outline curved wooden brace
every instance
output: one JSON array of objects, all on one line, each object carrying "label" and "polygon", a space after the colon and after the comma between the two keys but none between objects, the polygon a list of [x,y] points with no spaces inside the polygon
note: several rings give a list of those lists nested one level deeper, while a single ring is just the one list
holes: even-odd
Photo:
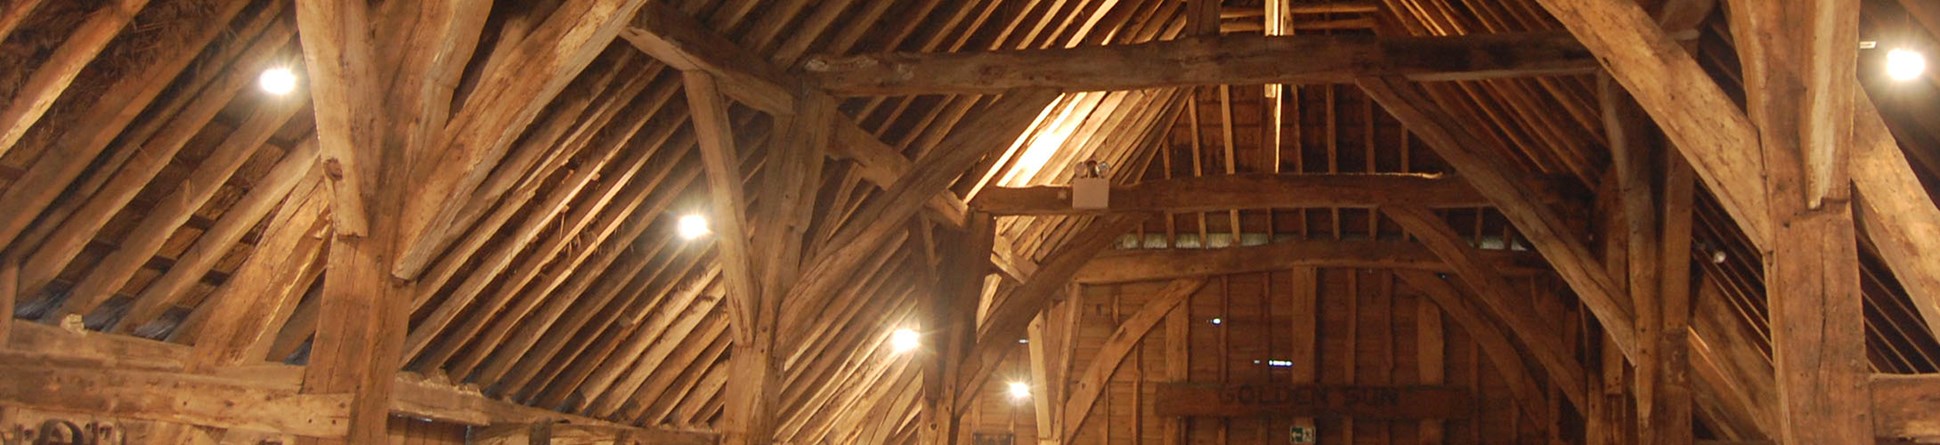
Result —
[{"label": "curved wooden brace", "polygon": [[1110,379],[1125,359],[1150,331],[1205,284],[1206,278],[1175,279],[1162,289],[1136,313],[1121,324],[1101,347],[1099,351],[1070,392],[1064,410],[1062,438],[1067,441],[1076,436]]},{"label": "curved wooden brace", "polygon": [[1504,278],[1487,267],[1478,250],[1471,246],[1446,222],[1424,207],[1386,207],[1383,212],[1436,253],[1455,270],[1462,280],[1495,317],[1503,321],[1512,333],[1528,347],[1536,360],[1548,374],[1552,383],[1562,388],[1562,393],[1579,409],[1586,407],[1587,380],[1582,366],[1569,355],[1567,346],[1560,342],[1560,336],[1547,334],[1540,319],[1512,297],[1503,293],[1511,287]]},{"label": "curved wooden brace", "polygon": [[1476,343],[1505,380],[1513,396],[1528,416],[1539,421],[1545,421],[1549,415],[1543,408],[1548,405],[1545,391],[1532,379],[1520,352],[1498,325],[1490,321],[1491,315],[1461,294],[1455,287],[1440,278],[1434,272],[1403,270],[1396,270],[1395,276],[1433,302],[1443,313],[1462,327]]}]

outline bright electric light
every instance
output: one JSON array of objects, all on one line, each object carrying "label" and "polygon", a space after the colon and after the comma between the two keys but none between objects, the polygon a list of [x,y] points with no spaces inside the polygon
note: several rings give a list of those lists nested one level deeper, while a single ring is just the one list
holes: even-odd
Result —
[{"label": "bright electric light", "polygon": [[1028,383],[1020,381],[1013,381],[1008,383],[1007,391],[1010,397],[1015,400],[1028,400],[1031,396],[1031,388]]},{"label": "bright electric light", "polygon": [[1210,320],[1210,323],[1214,325],[1222,325],[1223,323],[1223,318],[1219,318],[1215,317]]},{"label": "bright electric light", "polygon": [[1916,51],[1905,49],[1895,49],[1886,54],[1886,71],[1889,77],[1898,81],[1906,81],[1916,79],[1923,75],[1927,67],[1927,63],[1924,55]]},{"label": "bright electric light", "polygon": [[282,96],[294,92],[298,85],[299,80],[294,72],[285,67],[275,67],[265,70],[259,77],[259,87],[264,91],[273,95]]},{"label": "bright electric light", "polygon": [[677,223],[677,232],[680,237],[687,240],[694,240],[710,234],[711,232],[708,221],[704,216],[697,214],[690,214],[680,217]]},{"label": "bright electric light", "polygon": [[893,331],[890,339],[891,350],[895,353],[904,353],[915,349],[920,346],[920,334],[913,330],[907,328],[904,328]]}]

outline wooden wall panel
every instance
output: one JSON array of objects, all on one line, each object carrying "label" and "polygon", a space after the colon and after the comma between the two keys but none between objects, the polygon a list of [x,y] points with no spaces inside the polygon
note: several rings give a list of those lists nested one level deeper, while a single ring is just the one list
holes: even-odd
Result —
[{"label": "wooden wall panel", "polygon": [[[1186,370],[1191,381],[1241,383],[1291,383],[1296,369],[1272,366],[1272,361],[1290,359],[1295,344],[1294,273],[1276,272],[1212,277],[1201,290],[1147,335],[1114,375],[1087,420],[1065,444],[1227,444],[1286,443],[1295,418],[1185,418],[1183,436],[1168,439],[1168,419],[1155,416],[1155,389],[1166,377],[1170,364],[1167,328],[1173,322],[1187,327]],[[1310,363],[1295,362],[1292,366],[1313,368],[1322,384],[1389,385],[1424,384],[1422,317],[1440,312],[1421,308],[1434,303],[1405,288],[1386,270],[1321,269],[1317,273],[1317,359]],[[1471,389],[1478,403],[1471,419],[1441,421],[1437,433],[1419,421],[1316,419],[1321,444],[1418,444],[1547,443],[1551,426],[1527,419],[1498,373],[1458,324],[1444,322],[1436,347],[1443,384]],[[1082,287],[1081,319],[1071,376],[1080,376],[1123,319],[1138,311],[1166,283],[1148,282]],[[1007,381],[1028,378],[1028,360],[1020,344],[987,386],[979,390],[977,406],[965,414],[964,429],[970,433],[1012,433],[1020,444],[1036,438],[1034,405],[1014,402],[1004,393]],[[1517,292],[1540,299],[1562,299],[1550,279],[1516,279]],[[1541,311],[1564,325],[1574,325],[1575,305],[1557,301],[1540,303]]]},{"label": "wooden wall panel", "polygon": [[467,444],[469,429],[463,425],[432,421],[407,417],[393,416],[389,418],[388,432],[390,445],[462,445]]}]

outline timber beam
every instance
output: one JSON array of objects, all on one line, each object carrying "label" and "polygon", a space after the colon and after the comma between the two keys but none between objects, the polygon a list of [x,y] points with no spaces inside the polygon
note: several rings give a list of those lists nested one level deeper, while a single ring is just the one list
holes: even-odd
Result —
[{"label": "timber beam", "polygon": [[[619,36],[647,55],[681,70],[705,72],[714,76],[724,94],[741,103],[773,115],[790,115],[798,112],[797,101],[804,100],[795,93],[802,90],[803,81],[788,74],[764,59],[736,45],[675,8],[658,2],[646,2],[631,24],[622,30]],[[881,187],[890,187],[910,170],[913,163],[896,148],[883,142],[835,107],[836,100],[814,100],[825,108],[816,112],[828,114],[834,122],[829,147],[831,157],[853,161],[864,180]],[[959,229],[964,225],[964,201],[953,193],[944,192],[936,195],[925,203],[928,215]],[[810,88],[803,95],[826,95],[820,91]]]},{"label": "timber beam", "polygon": [[[1490,311],[1529,348],[1529,352],[1567,399],[1580,410],[1586,407],[1588,380],[1584,370],[1571,354],[1572,349],[1557,336],[1546,332],[1544,320],[1512,294],[1512,285],[1500,274],[1486,266],[1476,249],[1463,240],[1456,231],[1437,215],[1423,207],[1384,207],[1383,213],[1405,229],[1450,265],[1459,278],[1482,303],[1482,307]],[[1418,288],[1425,288],[1432,281],[1419,277],[1407,280]]]},{"label": "timber beam", "polygon": [[1854,139],[1857,48],[1847,42],[1858,40],[1859,2],[1855,0],[1813,0],[1777,3],[1737,1],[1726,3],[1733,38],[1745,75],[1746,111],[1759,136],[1772,241],[1763,253],[1765,289],[1770,297],[1770,328],[1779,412],[1777,438],[1782,444],[1856,443],[1873,437],[1866,394],[1868,364],[1866,322],[1848,167]]},{"label": "timber beam", "polygon": [[1067,91],[1102,91],[1216,85],[1349,83],[1364,76],[1402,76],[1414,81],[1447,81],[1591,73],[1596,69],[1596,59],[1569,34],[1556,32],[1439,37],[1379,37],[1360,35],[1300,36],[1202,36],[1140,44],[1035,50],[951,53],[898,53],[814,58],[803,65],[813,83],[839,95],[995,94],[1015,89],[1052,88]]},{"label": "timber beam", "polygon": [[[342,436],[347,426],[348,394],[298,394],[305,367],[264,362],[209,369],[205,375],[184,372],[194,352],[190,346],[120,335],[70,331],[33,323],[14,324],[8,343],[0,346],[0,405],[19,405],[55,411],[109,414],[142,419],[308,436]],[[415,374],[399,373],[395,377],[388,405],[391,413],[475,426],[551,422],[626,432],[629,437],[649,443],[691,444],[716,443],[715,433],[631,426],[489,398],[477,390],[434,381]],[[58,398],[42,394],[37,384],[59,382]],[[181,403],[151,403],[154,399]]]},{"label": "timber beam", "polygon": [[[1544,204],[1534,187],[1521,179],[1524,175],[1520,168],[1483,149],[1485,143],[1416,85],[1394,77],[1362,79],[1359,84],[1368,95],[1393,115],[1492,201],[1503,215],[1555,268],[1557,272],[1603,325],[1614,342],[1626,357],[1634,357],[1636,346],[1634,317],[1616,282],[1557,210]],[[1449,239],[1449,247],[1467,247],[1457,245]]]},{"label": "timber beam", "polygon": [[[1492,206],[1492,202],[1462,178],[1448,175],[1416,174],[1332,174],[1298,175],[1249,174],[1168,179],[1112,187],[1108,209],[1073,209],[1071,187],[1065,186],[984,188],[970,204],[972,209],[997,215],[1091,214],[1127,212],[1205,212],[1235,209],[1352,207],[1375,207],[1404,204],[1439,208]],[[1556,191],[1566,186],[1558,184],[1543,188],[1543,202],[1560,202],[1566,200]]]},{"label": "timber beam", "polygon": [[[1015,339],[1023,338],[1032,319],[1050,305],[1055,294],[1063,289],[1088,260],[1107,248],[1121,235],[1134,227],[1144,216],[1107,216],[1094,220],[1046,258],[1035,273],[1007,292],[1000,292],[989,300],[987,314],[975,329],[975,344],[965,356],[956,386],[959,394],[971,394],[988,380],[1002,362],[1005,355],[1016,346]],[[957,400],[958,411],[970,409],[971,397]]]},{"label": "timber beam", "polygon": [[[1077,283],[1102,284],[1163,280],[1191,277],[1278,271],[1299,267],[1326,267],[1421,270],[1436,272],[1454,272],[1449,266],[1426,247],[1414,242],[1358,240],[1302,240],[1222,249],[1166,249],[1118,250],[1101,253],[1087,262],[1071,279]],[[1545,273],[1548,269],[1540,257],[1526,252],[1476,250],[1490,268],[1503,275],[1524,276]]]},{"label": "timber beam", "polygon": [[220,377],[157,370],[127,370],[90,366],[68,367],[43,363],[10,361],[0,367],[0,403],[61,412],[77,412],[138,419],[255,431],[274,432],[311,437],[342,437],[349,429],[350,394],[300,394],[295,386],[267,387]]}]

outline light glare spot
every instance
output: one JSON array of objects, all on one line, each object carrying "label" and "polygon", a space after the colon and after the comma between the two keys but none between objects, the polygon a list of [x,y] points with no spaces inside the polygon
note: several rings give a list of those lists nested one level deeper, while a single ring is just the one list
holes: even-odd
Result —
[{"label": "light glare spot", "polygon": [[1031,396],[1031,387],[1027,382],[1017,381],[1013,381],[1008,383],[1007,391],[1009,396],[1016,401],[1028,400]]},{"label": "light glare spot", "polygon": [[920,334],[913,330],[906,328],[894,330],[889,341],[893,352],[899,354],[908,352],[913,350],[920,346]]},{"label": "light glare spot", "polygon": [[259,78],[259,85],[262,90],[272,95],[283,96],[294,92],[299,81],[295,73],[286,67],[275,67],[264,71]]},{"label": "light glare spot", "polygon": [[677,232],[680,237],[687,240],[694,240],[709,235],[711,232],[708,221],[704,216],[697,214],[690,214],[680,217],[677,223]]},{"label": "light glare spot", "polygon": [[1894,49],[1886,55],[1886,71],[1889,77],[1897,81],[1907,81],[1919,78],[1923,75],[1927,67],[1927,63],[1924,55],[1916,51],[1905,49]]}]

